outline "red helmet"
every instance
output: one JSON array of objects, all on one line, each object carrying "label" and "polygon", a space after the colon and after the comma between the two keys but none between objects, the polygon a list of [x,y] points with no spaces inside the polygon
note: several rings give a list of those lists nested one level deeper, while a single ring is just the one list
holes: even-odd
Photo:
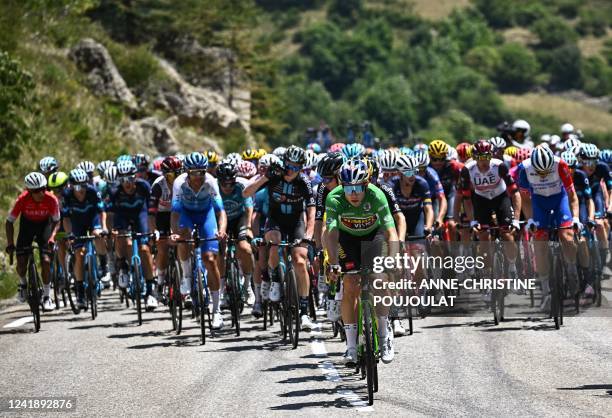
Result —
[{"label": "red helmet", "polygon": [[526,159],[530,158],[531,153],[531,149],[527,148],[519,148],[516,153],[515,157],[516,163],[520,163]]},{"label": "red helmet", "polygon": [[489,141],[488,141],[484,139],[479,139],[474,145],[472,150],[472,154],[476,157],[481,156],[486,156],[490,157],[492,153],[492,147]]},{"label": "red helmet", "polygon": [[164,159],[161,164],[161,169],[163,173],[173,172],[177,172],[181,170],[182,166],[182,162],[178,157],[174,156],[169,156],[165,158]]},{"label": "red helmet", "polygon": [[472,145],[466,142],[465,142],[458,144],[456,148],[459,158],[461,162],[464,162],[471,158],[472,152]]}]

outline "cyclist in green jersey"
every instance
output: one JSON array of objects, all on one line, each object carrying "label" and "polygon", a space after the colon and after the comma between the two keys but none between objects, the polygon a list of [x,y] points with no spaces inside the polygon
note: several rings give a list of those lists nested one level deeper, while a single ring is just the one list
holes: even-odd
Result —
[{"label": "cyclist in green jersey", "polygon": [[[328,233],[327,248],[329,255],[331,280],[335,280],[341,271],[359,270],[367,261],[362,259],[362,245],[366,245],[366,253],[371,253],[373,248],[377,247],[376,241],[380,242],[383,234],[392,252],[398,252],[398,238],[394,222],[384,193],[377,187],[369,183],[369,171],[365,162],[358,160],[349,160],[341,167],[340,176],[342,185],[330,192],[326,200],[326,225]],[[343,287],[342,313],[347,339],[347,350],[344,357],[345,363],[348,367],[353,367],[357,359],[356,345],[357,335],[357,305],[361,290],[360,275],[344,275]],[[393,335],[388,326],[388,307],[377,305],[377,309],[379,338],[382,342],[381,357],[384,363],[390,363],[394,357],[393,344]],[[380,250],[373,255],[382,255]]]}]

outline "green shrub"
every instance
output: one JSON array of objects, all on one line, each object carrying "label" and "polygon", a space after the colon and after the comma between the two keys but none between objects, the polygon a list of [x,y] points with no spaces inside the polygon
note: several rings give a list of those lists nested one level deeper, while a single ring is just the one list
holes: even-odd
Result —
[{"label": "green shrub", "polygon": [[571,19],[575,18],[577,15],[580,7],[583,2],[582,0],[557,0],[556,3],[558,12],[566,18]]},{"label": "green shrub", "polygon": [[550,15],[549,8],[540,2],[517,2],[515,14],[515,23],[520,26],[527,26],[532,24],[536,21],[544,16]]},{"label": "green shrub", "polygon": [[514,1],[500,0],[473,0],[473,3],[476,7],[484,16],[491,26],[495,28],[506,28],[514,25],[515,3]]},{"label": "green shrub", "polygon": [[550,52],[550,60],[545,70],[551,74],[550,83],[558,88],[580,88],[582,85],[582,75],[581,71],[582,63],[582,59],[580,49],[574,44],[570,44],[557,48]]},{"label": "green shrub", "polygon": [[583,61],[582,72],[584,81],[583,84],[583,90],[588,94],[595,96],[603,96],[612,93],[612,69],[599,57],[589,57]]},{"label": "green shrub", "polygon": [[483,74],[492,79],[493,79],[497,71],[501,64],[501,57],[499,52],[496,48],[489,46],[479,46],[472,49],[466,53],[463,59],[465,64],[469,67]]},{"label": "green shrub", "polygon": [[562,18],[555,16],[547,16],[537,21],[533,26],[533,31],[539,38],[539,45],[544,48],[553,48],[558,47],[567,43],[570,43],[576,39],[577,35],[573,28]]},{"label": "green shrub", "polygon": [[607,32],[608,22],[606,16],[597,10],[585,9],[580,12],[580,18],[576,26],[577,32],[584,36],[590,34],[599,37],[605,36]]},{"label": "green shrub", "polygon": [[501,63],[495,75],[495,79],[498,84],[503,90],[512,91],[520,91],[532,87],[535,83],[539,68],[538,62],[533,52],[520,44],[514,43],[501,45],[498,50],[501,59]]},{"label": "green shrub", "polygon": [[115,45],[108,48],[110,52],[119,72],[124,79],[129,88],[141,91],[157,80],[161,77],[161,70],[158,63],[147,46],[142,46],[131,48],[124,48]]}]

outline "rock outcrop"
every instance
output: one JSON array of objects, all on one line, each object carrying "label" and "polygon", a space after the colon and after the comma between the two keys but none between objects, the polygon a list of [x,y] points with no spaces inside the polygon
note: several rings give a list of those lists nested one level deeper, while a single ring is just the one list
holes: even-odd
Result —
[{"label": "rock outcrop", "polygon": [[131,143],[133,147],[141,152],[145,152],[155,155],[159,154],[166,155],[176,154],[179,150],[179,146],[172,130],[177,127],[177,117],[172,117],[163,122],[154,116],[138,120],[134,120],[120,130],[120,135],[125,138],[127,142]]},{"label": "rock outcrop", "polygon": [[106,96],[117,102],[122,104],[132,111],[136,111],[139,108],[135,97],[129,89],[116,67],[110,55],[105,47],[101,44],[90,38],[84,38],[70,50],[69,58],[74,61],[79,69],[87,74],[87,80],[89,87],[93,93],[99,96]]}]

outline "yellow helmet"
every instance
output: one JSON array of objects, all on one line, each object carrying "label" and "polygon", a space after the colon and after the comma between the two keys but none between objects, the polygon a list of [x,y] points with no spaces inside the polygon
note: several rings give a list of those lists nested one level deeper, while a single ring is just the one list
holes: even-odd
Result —
[{"label": "yellow helmet", "polygon": [[208,150],[206,153],[206,155],[210,164],[217,164],[219,161],[219,156],[216,152],[212,150]]},{"label": "yellow helmet", "polygon": [[257,151],[258,155],[258,159],[259,159],[268,153],[267,152],[265,149],[261,148],[260,147]]},{"label": "yellow helmet", "polygon": [[510,146],[505,149],[504,154],[508,155],[513,158],[515,158],[518,148],[514,146]]},{"label": "yellow helmet", "polygon": [[259,159],[259,151],[256,149],[246,149],[242,154],[243,161],[244,160],[252,160]]},{"label": "yellow helmet", "polygon": [[429,144],[428,151],[431,158],[446,159],[449,150],[449,146],[443,141],[439,139],[435,139]]}]

